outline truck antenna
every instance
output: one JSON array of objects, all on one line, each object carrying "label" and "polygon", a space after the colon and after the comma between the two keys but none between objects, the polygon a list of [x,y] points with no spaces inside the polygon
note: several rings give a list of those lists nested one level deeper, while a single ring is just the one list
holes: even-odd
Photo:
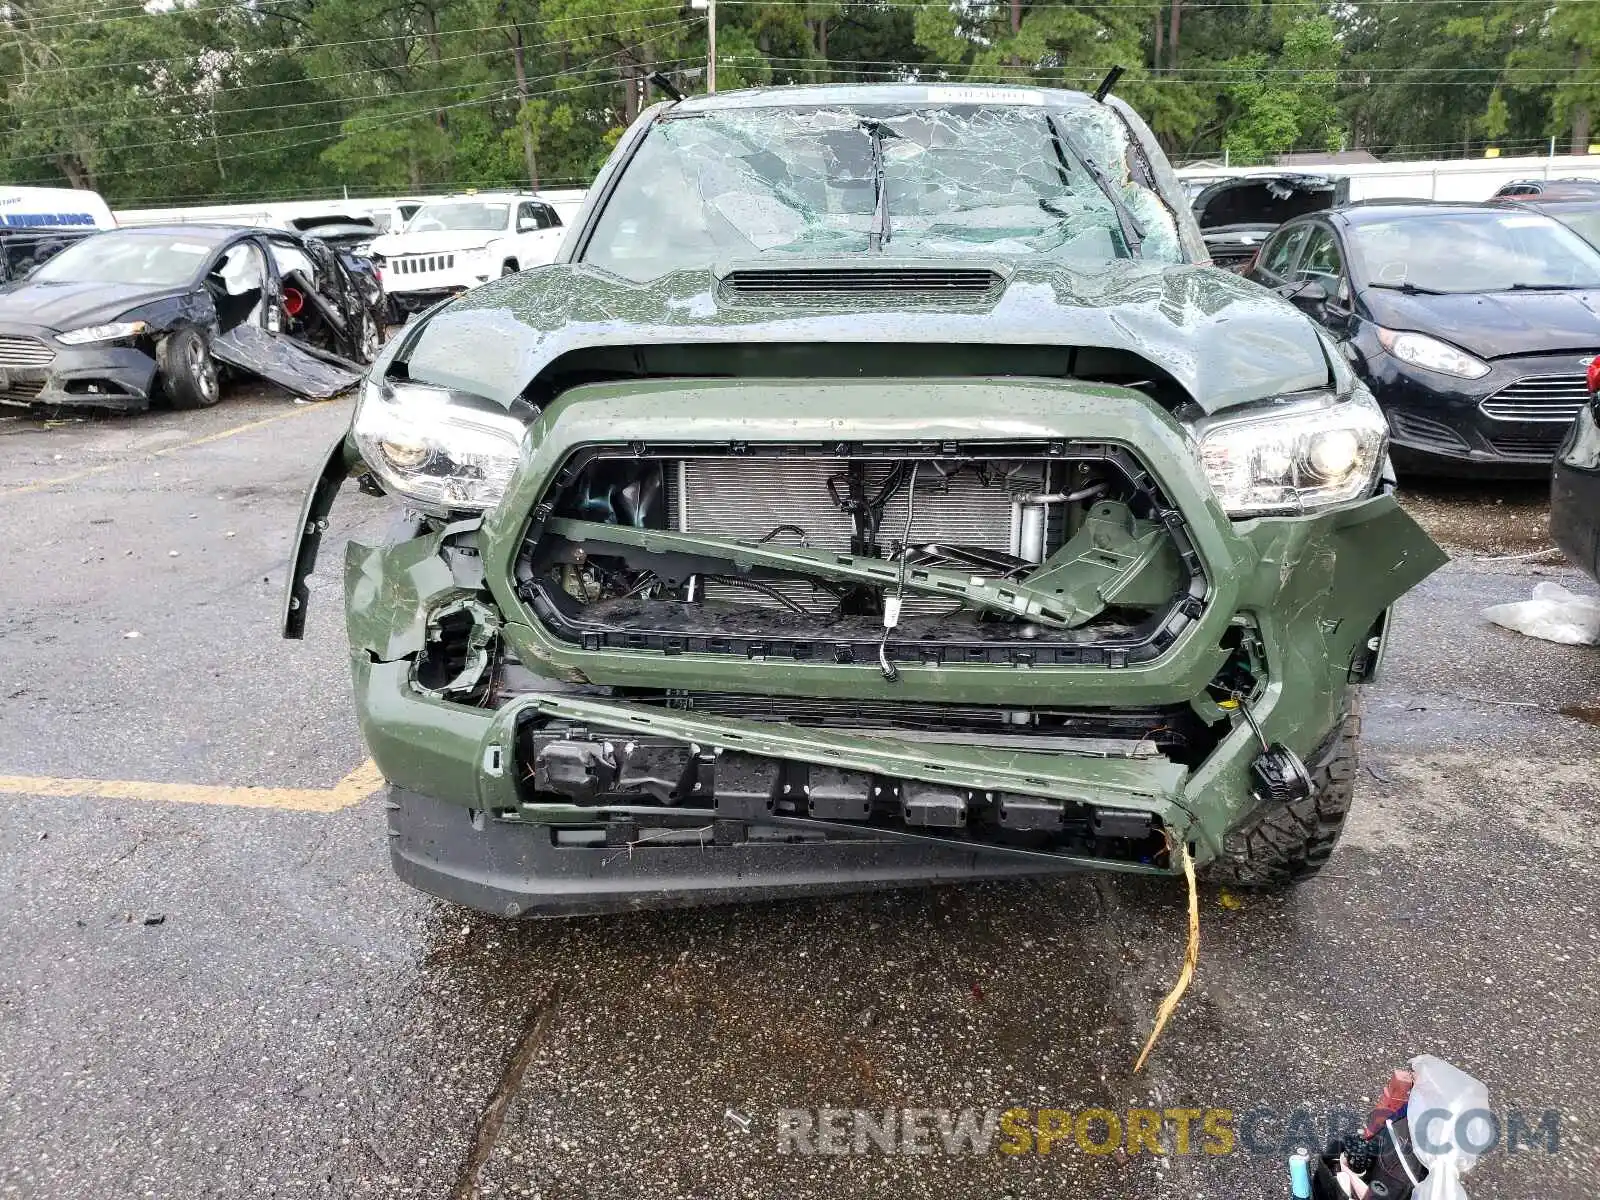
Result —
[{"label": "truck antenna", "polygon": [[1119,65],[1114,65],[1105,76],[1093,94],[1094,101],[1102,104],[1125,72],[1125,68]]},{"label": "truck antenna", "polygon": [[657,70],[649,73],[646,77],[647,82],[653,85],[665,93],[675,102],[684,100],[684,95],[677,87],[673,85],[661,71]]}]

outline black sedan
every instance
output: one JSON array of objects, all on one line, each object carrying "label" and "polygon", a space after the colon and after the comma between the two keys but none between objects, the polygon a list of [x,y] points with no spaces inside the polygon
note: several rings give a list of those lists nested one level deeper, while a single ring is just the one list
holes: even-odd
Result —
[{"label": "black sedan", "polygon": [[1395,466],[1410,473],[1544,477],[1570,425],[1587,400],[1586,368],[1600,346],[1600,252],[1566,226],[1542,214],[1515,207],[1418,203],[1354,205],[1288,222],[1264,245],[1249,277],[1285,294],[1324,326],[1380,402],[1390,422]]},{"label": "black sedan", "polygon": [[383,292],[369,264],[340,253],[317,239],[283,231],[188,225],[125,229],[100,233],[67,247],[22,280],[0,288],[0,402],[138,410],[161,398],[174,408],[206,407],[221,398],[221,367],[266,378],[300,395],[326,398],[353,385],[382,343]]}]

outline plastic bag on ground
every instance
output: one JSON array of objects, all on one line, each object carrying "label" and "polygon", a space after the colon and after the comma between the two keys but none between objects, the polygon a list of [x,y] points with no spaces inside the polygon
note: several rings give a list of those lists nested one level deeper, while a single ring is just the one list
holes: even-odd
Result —
[{"label": "plastic bag on ground", "polygon": [[1407,1114],[1415,1156],[1429,1171],[1413,1194],[1415,1200],[1468,1200],[1458,1177],[1471,1169],[1498,1132],[1490,1114],[1487,1088],[1482,1082],[1435,1056],[1421,1055],[1410,1060],[1416,1078],[1408,1099]]},{"label": "plastic bag on ground", "polygon": [[1573,593],[1557,583],[1541,582],[1535,586],[1531,600],[1492,606],[1483,610],[1483,616],[1491,622],[1535,638],[1570,645],[1600,644],[1600,598]]}]

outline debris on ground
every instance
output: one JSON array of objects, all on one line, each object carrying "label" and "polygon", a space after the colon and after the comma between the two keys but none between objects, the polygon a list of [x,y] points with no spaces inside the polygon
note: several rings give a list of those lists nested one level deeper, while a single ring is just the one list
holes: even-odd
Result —
[{"label": "debris on ground", "polygon": [[[1487,1089],[1482,1082],[1433,1055],[1413,1057],[1409,1069],[1395,1069],[1362,1130],[1330,1140],[1320,1155],[1296,1154],[1290,1159],[1291,1195],[1317,1200],[1468,1200],[1460,1181],[1494,1139]],[[1428,1137],[1414,1141],[1408,1116],[1418,1113],[1428,1127]]]},{"label": "debris on ground", "polygon": [[1145,1044],[1133,1067],[1133,1073],[1138,1074],[1144,1066],[1155,1044],[1188,987],[1197,967],[1199,948],[1199,912],[1198,893],[1193,858],[1186,842],[1180,842],[1178,849],[1188,892],[1188,937],[1184,960],[1177,981],[1158,1009],[1153,1026]]},{"label": "debris on ground", "polygon": [[1532,599],[1492,606],[1483,610],[1483,616],[1491,622],[1535,638],[1570,645],[1600,644],[1600,598],[1573,593],[1559,584],[1546,581],[1534,586]]}]

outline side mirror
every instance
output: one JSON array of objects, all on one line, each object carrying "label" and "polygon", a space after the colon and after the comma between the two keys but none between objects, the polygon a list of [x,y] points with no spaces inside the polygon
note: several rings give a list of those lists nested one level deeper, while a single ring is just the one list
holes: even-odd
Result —
[{"label": "side mirror", "polygon": [[522,233],[535,231],[538,227],[536,219],[530,216],[521,216],[517,219],[516,228],[517,232]]},{"label": "side mirror", "polygon": [[1277,289],[1280,295],[1304,311],[1314,313],[1324,308],[1331,296],[1322,282],[1315,280],[1302,280]]}]

